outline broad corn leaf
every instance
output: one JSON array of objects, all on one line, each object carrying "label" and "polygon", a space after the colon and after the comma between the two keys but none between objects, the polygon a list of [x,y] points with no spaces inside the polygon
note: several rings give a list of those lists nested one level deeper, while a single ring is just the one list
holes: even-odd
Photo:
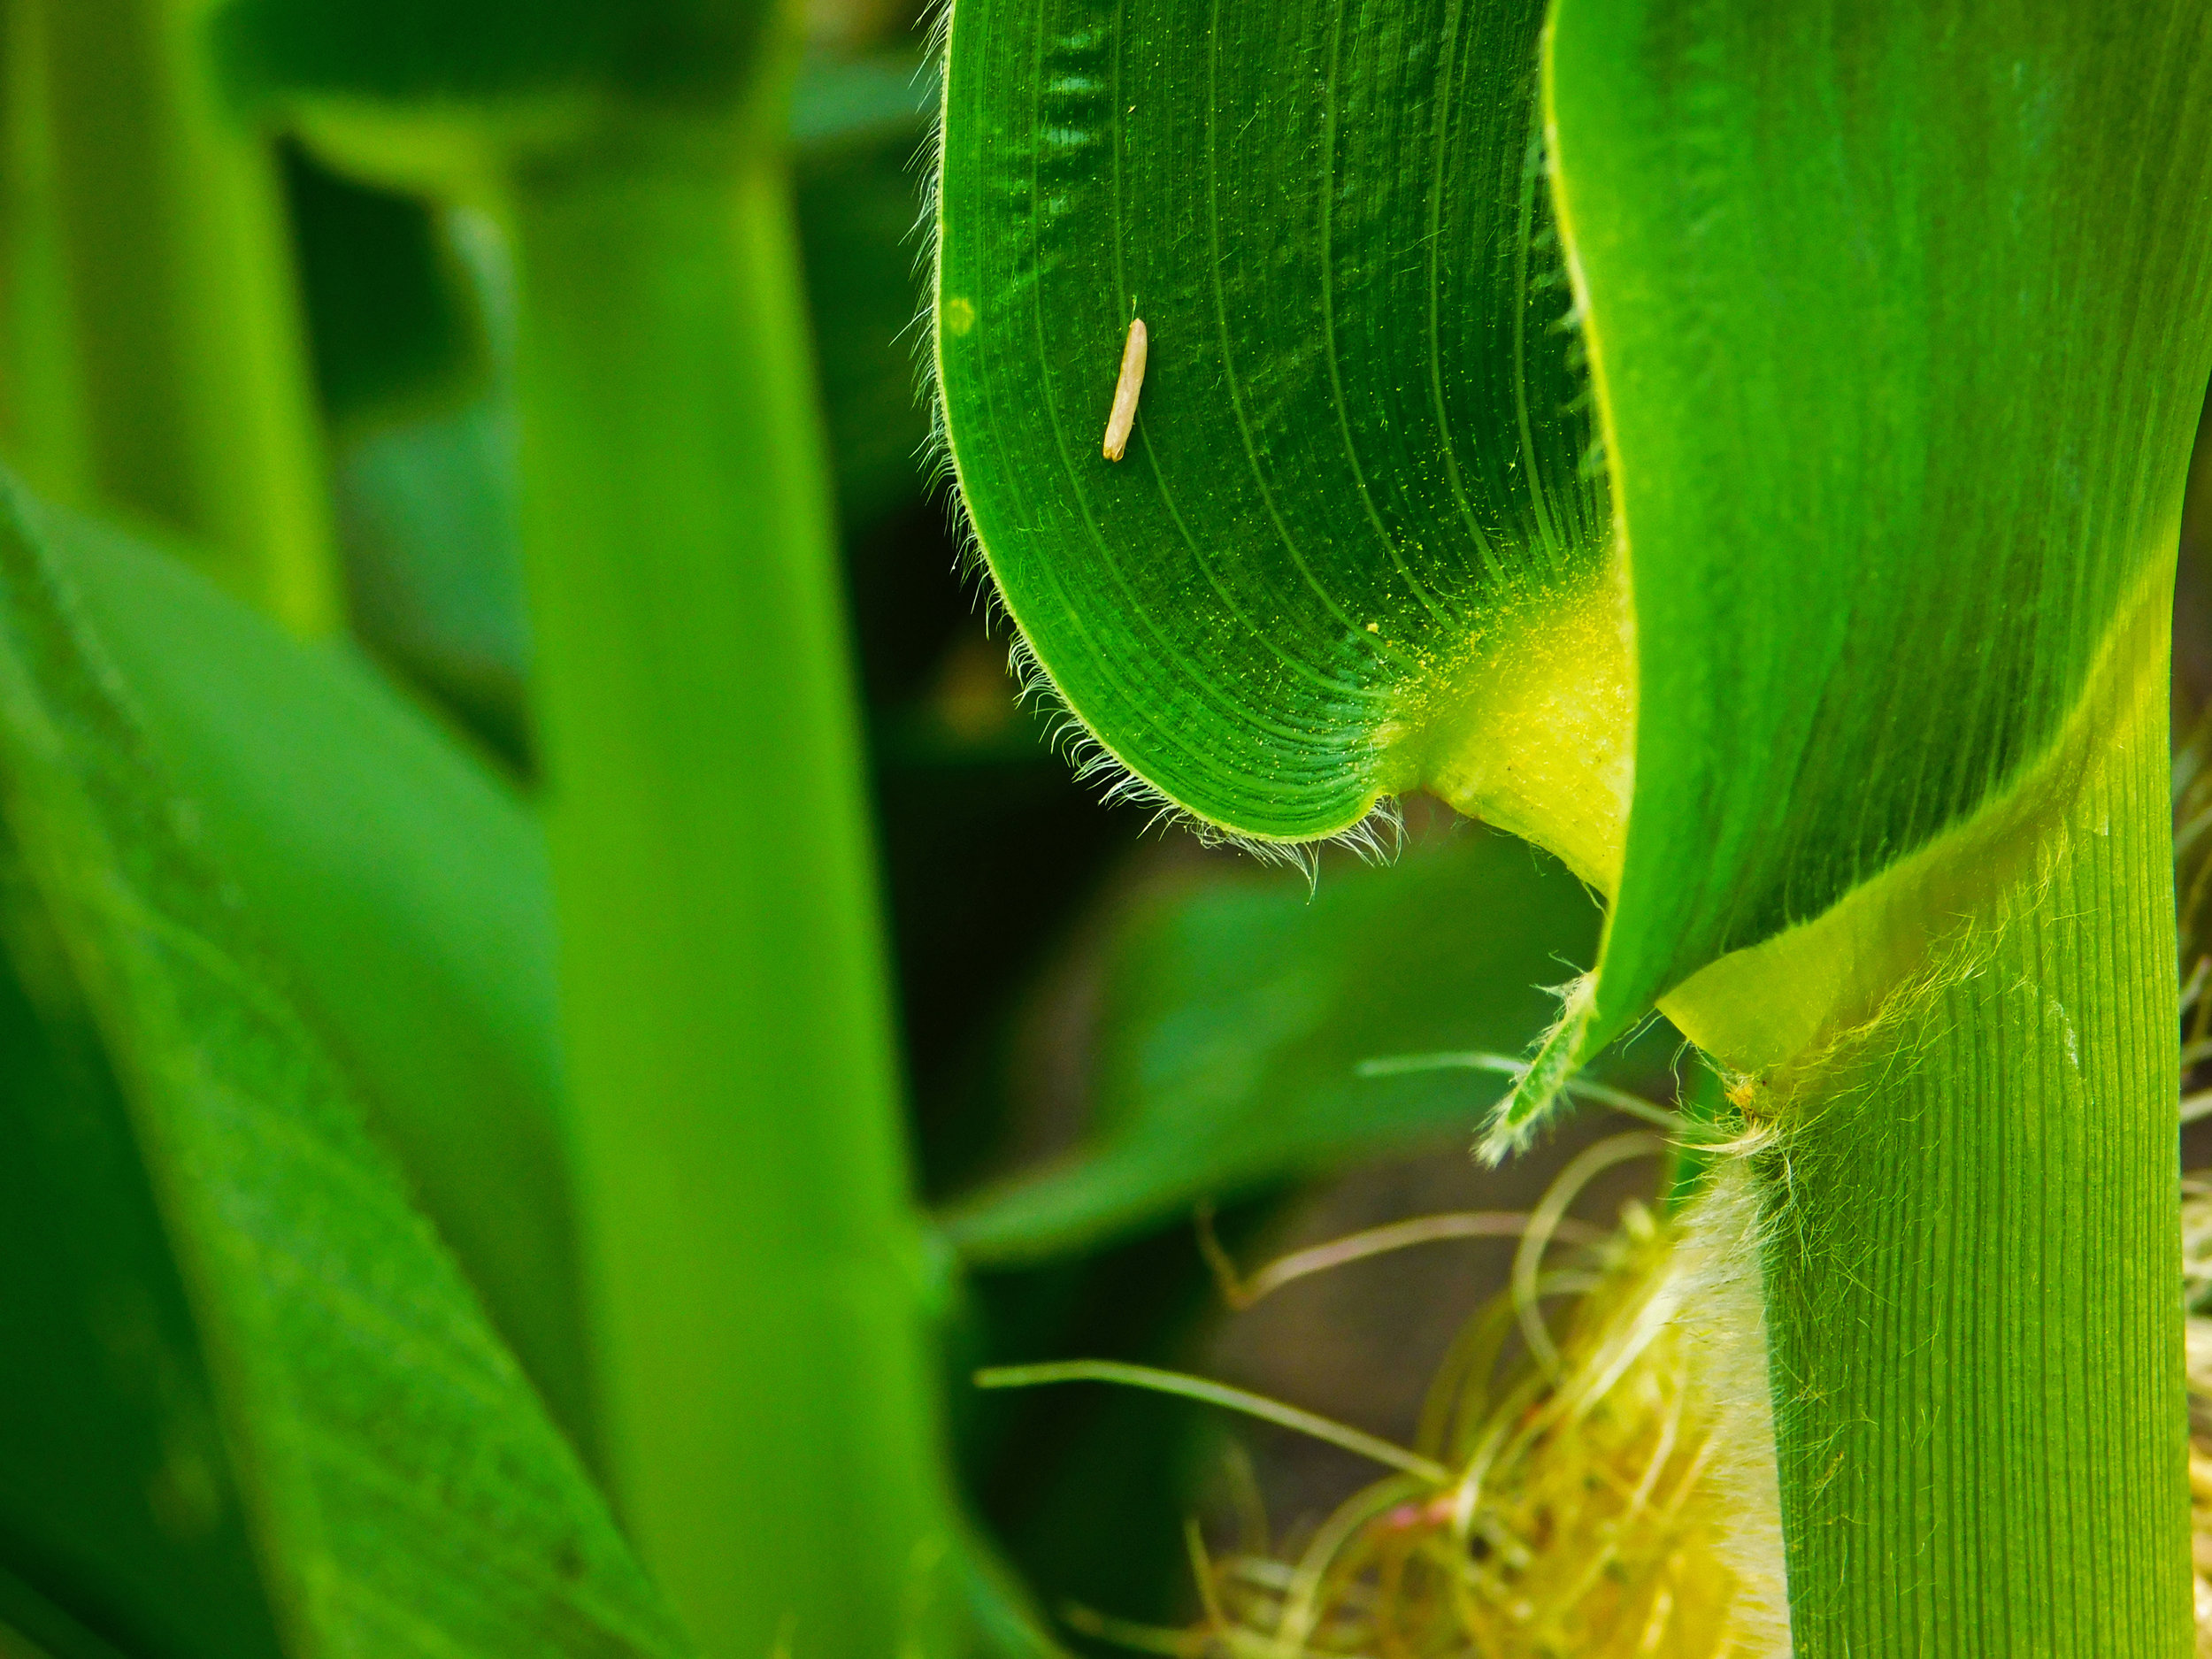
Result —
[{"label": "broad corn leaf", "polygon": [[2212,358],[2212,12],[2185,3],[2110,13],[2069,5],[1786,4],[1707,11],[1639,0],[1562,0],[1548,65],[1558,195],[1582,294],[1637,617],[1639,706],[1634,810],[1594,1019],[1609,1032],[1713,959],[1818,916],[1847,892],[1995,804],[2055,754],[2094,677],[2155,670],[2191,435]]},{"label": "broad corn leaf", "polygon": [[242,914],[118,690],[119,679],[42,543],[54,527],[11,486],[0,505],[0,806],[53,949],[36,956],[37,932],[16,931],[10,949],[88,1010],[128,1113],[111,1131],[107,1152],[150,1190],[175,1268],[237,1494],[241,1511],[274,1625],[291,1655],[675,1654],[687,1648],[588,1479],[366,1125],[352,1089]]},{"label": "broad corn leaf", "polygon": [[92,523],[54,517],[47,549],[127,698],[161,775],[189,801],[196,829],[306,1016],[351,1079],[375,1133],[396,1154],[414,1192],[567,1434],[588,1452],[591,1440],[555,995],[551,900],[541,830],[519,799],[345,648],[294,641],[171,557]]},{"label": "broad corn leaf", "polygon": [[1682,1029],[1752,1079],[1744,1121],[1766,1234],[1763,1294],[1796,1653],[2174,1654],[2189,1648],[2188,1536],[2173,1202],[2175,988],[2165,731],[2168,613],[2184,469],[2212,354],[2212,19],[2201,6],[1790,4],[1738,7],[1560,0],[1547,62],[1555,191],[1586,320],[1638,627],[1637,778],[1623,876],[1584,1042],[1602,1036],[1660,994]]},{"label": "broad corn leaf", "polygon": [[280,1642],[250,1544],[198,1333],[134,1138],[126,1101],[12,843],[0,855],[5,886],[5,961],[0,961],[0,1038],[10,1079],[0,1110],[0,1338],[14,1362],[0,1367],[0,1531],[7,1557],[0,1574],[0,1632],[10,1625],[62,1659],[108,1659],[109,1648],[87,1650],[50,1632],[41,1611],[96,1629],[125,1652],[188,1659],[279,1659]]}]

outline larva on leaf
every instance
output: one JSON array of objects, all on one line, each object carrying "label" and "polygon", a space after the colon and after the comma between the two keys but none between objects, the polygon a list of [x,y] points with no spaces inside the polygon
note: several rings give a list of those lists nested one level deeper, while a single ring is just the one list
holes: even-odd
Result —
[{"label": "larva on leaf", "polygon": [[1141,319],[1133,319],[1130,324],[1111,408],[1103,439],[1102,454],[1107,460],[1117,462],[1123,458],[1133,423],[1147,364],[1148,347],[1148,331]]}]

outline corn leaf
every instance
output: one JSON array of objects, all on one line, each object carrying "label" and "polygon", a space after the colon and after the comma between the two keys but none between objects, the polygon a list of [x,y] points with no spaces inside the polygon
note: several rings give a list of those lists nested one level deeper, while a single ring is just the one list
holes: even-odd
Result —
[{"label": "corn leaf", "polygon": [[772,8],[762,0],[651,0],[611,6],[603,0],[353,0],[303,6],[296,0],[234,0],[216,19],[213,42],[231,85],[250,102],[277,88],[289,95],[309,88],[373,102],[507,105],[526,124],[635,104],[680,108],[723,104],[743,91],[756,57],[768,40]]},{"label": "corn leaf", "polygon": [[438,697],[518,766],[526,764],[532,749],[526,698],[530,643],[515,525],[514,416],[511,400],[495,391],[449,409],[366,433],[340,447],[334,457],[334,481],[351,589],[354,636],[376,656]]},{"label": "corn leaf", "polygon": [[[1542,420],[1575,421],[1571,352],[1549,384],[1491,335],[1447,341],[1425,264],[1494,275],[1546,250],[1534,208],[1499,262],[1455,227],[1511,222],[1509,173],[1462,165],[1478,129],[1528,130],[1528,85],[1506,73],[1465,96],[1461,48],[1480,32],[1517,72],[1534,11],[1453,6],[1217,4],[1202,33],[1146,5],[1047,4],[1024,19],[964,0],[951,27],[938,326],[948,432],[986,555],[1043,667],[1118,759],[1199,817],[1261,836],[1339,828],[1376,792],[1417,782],[1548,845],[1613,896],[1599,976],[1578,987],[1486,1145],[1509,1150],[1589,1052],[1652,1006],[1734,1069],[1759,1207],[1794,1652],[2169,1653],[2187,1645],[2185,1493],[2173,1257],[2171,917],[2162,769],[2168,602],[2188,442],[2212,365],[2212,13],[2177,0],[2119,13],[2085,5],[1558,0],[1543,53],[1544,160],[1609,479],[1566,566],[1541,533],[1516,542],[1513,583],[1465,587],[1486,520],[1445,537],[1396,516],[1418,483],[1469,475],[1415,393],[1489,374],[1515,482],[1548,476]],[[1078,376],[1094,421],[1108,387],[1098,346],[1133,312],[1156,314],[1162,380],[1118,467],[1072,442]],[[1179,282],[1215,301],[1197,371],[1166,347],[1191,334]],[[1409,643],[1395,676],[1356,672],[1363,632],[1374,658]],[[1403,624],[1442,594],[1465,616]]]},{"label": "corn leaf", "polygon": [[2052,756],[2098,668],[2166,597],[2190,439],[2212,356],[2212,16],[2191,4],[2139,8],[2122,25],[2080,6],[1788,4],[1713,12],[1640,0],[1562,0],[1549,65],[1559,196],[1582,283],[1633,589],[1639,646],[1636,799],[1594,1019],[1609,1031],[1713,959],[1798,924],[1986,807]]},{"label": "corn leaf", "polygon": [[334,632],[342,617],[313,385],[275,156],[222,110],[200,47],[204,8],[155,0],[24,0],[9,7],[6,27],[8,208],[0,237],[8,267],[9,461],[50,497],[161,527],[218,580],[307,635]]},{"label": "corn leaf", "polygon": [[280,150],[316,383],[326,423],[339,434],[404,419],[425,406],[448,402],[482,380],[491,367],[492,342],[471,279],[480,273],[464,257],[450,225],[426,204],[337,177],[294,144]]},{"label": "corn leaf", "polygon": [[11,491],[0,519],[0,757],[7,826],[59,948],[59,968],[89,1011],[127,1106],[127,1137],[174,1260],[265,1594],[288,1652],[666,1654],[684,1646],[586,1477],[388,1161],[370,1141],[352,1087],[254,937],[125,703],[119,679],[43,547],[58,529]]},{"label": "corn leaf", "polygon": [[1778,1139],[1753,1165],[1768,1233],[1765,1295],[1795,1652],[2176,1653],[2190,1645],[2185,1443],[2172,1262],[2174,987],[2165,733],[2168,613],[2184,472],[2212,353],[2212,23],[2201,6],[1794,4],[1718,8],[1639,0],[1560,0],[1548,63],[1558,209],[1578,274],[1633,591],[1640,664],[1636,795],[1589,1035],[1596,1038],[1661,992],[1683,1029],[1739,1067],[1777,1070],[1759,1120]]},{"label": "corn leaf", "polygon": [[127,1659],[120,1650],[92,1632],[4,1569],[0,1569],[0,1643],[12,1642],[11,1659]]},{"label": "corn leaf", "polygon": [[0,1370],[0,1619],[65,1659],[113,1652],[70,1639],[89,1629],[142,1659],[278,1659],[280,1643],[243,1522],[236,1471],[224,1442],[204,1357],[113,1070],[11,839],[0,851],[0,1049],[8,1058],[8,1081],[0,1105],[0,1341],[16,1360]]},{"label": "corn leaf", "polygon": [[415,1191],[572,1439],[590,1445],[554,987],[549,884],[541,831],[517,797],[344,649],[299,644],[173,560],[92,523],[60,520],[49,553],[117,675],[163,775],[190,802],[195,826],[318,1033],[344,1065],[378,1133],[398,1156]]},{"label": "corn leaf", "polygon": [[[1507,1085],[1497,1071],[1450,1068],[1363,1076],[1363,1061],[1484,1051],[1516,1054],[1547,1021],[1551,1000],[1536,987],[1594,946],[1600,916],[1585,890],[1564,872],[1504,837],[1480,832],[1413,851],[1391,868],[1330,871],[1310,899],[1302,881],[1249,879],[1157,895],[1118,926],[1108,952],[1086,1141],[1076,1153],[954,1203],[941,1219],[964,1259],[979,1266],[1041,1260],[1094,1248],[1186,1216],[1197,1200],[1231,1201],[1275,1182],[1455,1137]],[[1664,1044],[1650,1047],[1655,1066],[1666,1064]]]},{"label": "corn leaf", "polygon": [[[1617,661],[1623,641],[1606,618],[1606,502],[1586,465],[1592,434],[1533,138],[1537,5],[1450,3],[1345,7],[1216,0],[1202,20],[1170,0],[1110,7],[1095,0],[961,0],[950,20],[940,206],[936,347],[949,436],[965,500],[1002,596],[1055,687],[1111,756],[1190,815],[1251,837],[1304,840],[1349,829],[1383,796],[1457,771],[1473,733],[1522,735],[1502,709],[1470,710],[1493,685],[1532,705]],[[1133,441],[1118,464],[1100,454],[1126,329],[1141,317],[1150,342]],[[1553,844],[1585,876],[1609,879],[1613,856],[1601,829]],[[1495,778],[1477,788],[1509,825],[1518,786]]]}]

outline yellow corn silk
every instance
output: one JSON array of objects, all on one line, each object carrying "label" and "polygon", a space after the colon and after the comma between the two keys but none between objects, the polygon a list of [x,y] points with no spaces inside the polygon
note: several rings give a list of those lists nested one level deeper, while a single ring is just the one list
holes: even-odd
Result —
[{"label": "yellow corn silk", "polygon": [[[1755,1382],[1763,1333],[1740,1322],[1755,1306],[1756,1286],[1738,1278],[1749,1206],[1724,1185],[1676,1221],[1632,1202],[1612,1234],[1553,1253],[1470,1319],[1431,1388],[1416,1449],[1454,1471],[1448,1486],[1396,1474],[1363,1489],[1286,1548],[1257,1536],[1220,1558],[1197,1557],[1205,1617],[1183,1632],[1155,1632],[1095,1617],[1078,1619],[1090,1632],[1187,1659],[1285,1659],[1356,1655],[1391,1659],[1760,1659],[1789,1652],[1767,1402]],[[2183,1182],[2198,1655],[2212,1659],[2212,1171]]]},{"label": "yellow corn silk", "polygon": [[[2183,1096],[2179,1112],[2184,1125],[2212,1110],[2212,1090],[2201,1088],[2205,1067],[2212,1058],[2212,720],[2200,713],[2188,739],[2177,747],[2173,762],[2178,954],[2186,979],[2181,993]],[[2183,1178],[2181,1211],[2185,1295],[2186,1303],[2185,1345],[2191,1429],[2189,1455],[2197,1655],[2212,1659],[2212,1171],[2200,1171]]]},{"label": "yellow corn silk", "polygon": [[1703,1313],[1715,1302],[1755,1310],[1755,1286],[1731,1286],[1715,1272],[1729,1254],[1718,1246],[1748,1209],[1726,1194],[1678,1224],[1631,1202],[1615,1233],[1571,1248],[1523,1253],[1515,1284],[1471,1318],[1430,1391],[1417,1448],[1453,1472],[1446,1486],[1397,1474],[1362,1490],[1287,1551],[1258,1540],[1218,1560],[1198,1559],[1206,1616],[1198,1627],[1141,1645],[1189,1655],[1361,1655],[1425,1659],[1604,1659],[1604,1655],[1744,1659],[1788,1651],[1766,1399],[1720,1399],[1705,1384],[1715,1374],[1762,1376],[1755,1333],[1749,1353]]},{"label": "yellow corn silk", "polygon": [[2192,1504],[2197,1652],[2200,1659],[2212,1659],[2212,1171],[2200,1171],[2185,1179],[2182,1208],[2185,1277],[2189,1310],[2186,1328],[2186,1359],[2191,1404],[2190,1480]]},{"label": "yellow corn silk", "polygon": [[[1758,1268],[1758,1224],[1745,1168],[1777,1132],[1758,1110],[1759,1085],[1740,1075],[1731,1079],[1722,1122],[1703,1129],[1679,1121],[1667,1141],[1701,1141],[1716,1166],[1708,1191],[1671,1218],[1632,1202],[1610,1233],[1583,1233],[1560,1218],[1597,1163],[1653,1152],[1662,1141],[1644,1133],[1601,1142],[1571,1165],[1530,1218],[1512,1285],[1472,1316],[1432,1386],[1414,1451],[1450,1472],[1448,1482],[1396,1473],[1362,1490],[1286,1548],[1256,1534],[1217,1560],[1194,1550],[1205,1617],[1193,1628],[1168,1632],[1086,1617],[1091,1632],[1187,1659],[1286,1659],[1356,1655],[1382,1659],[1761,1659],[1790,1652]],[[2199,1659],[2212,1659],[2212,1170],[2182,1181],[2197,1643]],[[2180,956],[2193,969],[2182,994],[2184,1078],[2212,1069],[2212,771],[2202,733],[2176,757]],[[1237,1285],[1223,1267],[1236,1307],[1322,1263],[1370,1253],[1356,1240],[1303,1253]],[[2182,1121],[2212,1114],[2212,1087],[2182,1099]]]}]

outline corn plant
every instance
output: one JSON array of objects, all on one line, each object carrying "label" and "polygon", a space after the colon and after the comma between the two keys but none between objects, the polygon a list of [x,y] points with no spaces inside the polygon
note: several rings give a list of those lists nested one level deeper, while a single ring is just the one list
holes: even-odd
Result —
[{"label": "corn plant", "polygon": [[[1658,1007],[1727,1074],[1731,1176],[1755,1192],[1793,1633],[1799,1653],[2183,1653],[2191,1641],[2172,1110],[2175,1010],[2165,765],[2168,593],[2189,439],[2212,358],[2205,17],[2185,6],[2113,19],[2075,6],[1694,6],[1622,0],[1471,5],[1155,7],[962,0],[949,24],[935,342],[951,450],[989,569],[1041,672],[1132,786],[1217,831],[1269,845],[1354,833],[1386,797],[1419,787],[1544,845],[1609,899],[1603,949],[1483,1135],[1491,1159],[1527,1144],[1576,1069]],[[1141,319],[1148,352],[1125,454],[1108,424],[1125,334]]]},{"label": "corn plant", "polygon": [[[1093,1125],[1065,1157],[925,1203],[915,1144],[958,1168],[911,1097],[878,849],[908,836],[885,756],[928,742],[878,721],[873,809],[834,519],[919,503],[901,321],[840,307],[870,280],[898,311],[915,249],[840,168],[802,258],[794,144],[919,139],[904,67],[806,64],[799,6],[766,0],[0,0],[0,1653],[35,1659],[312,1655],[1048,1655],[1076,1633],[1233,1647],[1246,1628],[1196,1549],[1202,1624],[1180,1635],[1061,1605],[1067,1554],[1133,1571],[1181,1547],[1171,1466],[1187,1448],[1094,1428],[1039,1442],[989,1416],[970,1362],[1034,1362],[1125,1303],[1148,1329],[1110,1360],[984,1374],[992,1382],[1115,1378],[1312,1432],[1388,1466],[1347,1511],[1472,1584],[1489,1570],[1472,1488],[1488,1478],[1521,1548],[1572,1511],[1709,1597],[1670,1624],[1639,1584],[1610,1628],[1635,1652],[1724,1650],[1732,1533],[1779,1529],[1789,1635],[1801,1653],[2178,1654],[2189,1646],[2189,1503],[2174,1134],[2176,995],[2166,725],[2169,618],[2189,439],[2212,370],[2212,22],[2182,0],[2112,18],[2065,4],[961,0],[946,9],[926,261],[928,365],[941,441],[988,580],[1017,629],[1017,655],[1118,797],[1272,857],[1394,839],[1392,802],[1423,790],[1544,850],[1468,835],[1278,887],[1210,874],[1129,904],[1100,899]],[[1542,1430],[1482,1466],[1175,1370],[1179,1311],[1213,1271],[1233,1303],[1400,1244],[1509,1234],[1513,1282],[1470,1339],[1494,1360],[1516,1329],[1524,1380],[1492,1400],[1462,1349],[1429,1414]],[[1434,1217],[1247,1271],[1236,1265],[1267,1203],[1302,1178],[1471,1134],[1493,1164],[1534,1146],[1571,1101],[1657,1118],[1577,1151],[1535,1214]],[[451,562],[508,653],[485,675],[396,682],[349,572],[378,532]],[[1593,1246],[1585,1312],[1551,1327],[1530,1312],[1574,1182],[1676,1143],[1655,1217]],[[1743,1489],[1711,1481],[1664,1526],[1621,1470],[1691,1471],[1705,1442],[1557,1409],[1563,1377],[1624,1379],[1683,1413],[1725,1415]],[[939,802],[985,795],[979,755],[1046,769],[1050,741],[991,683]],[[1678,1113],[1616,1087],[1656,1014],[1701,1049]],[[1314,1580],[1261,1577],[1271,1652],[1333,1640]],[[1546,1650],[1543,1620],[1479,1586],[1509,1652]],[[988,1140],[992,1103],[959,1096],[953,1143]],[[1482,1652],[1470,1618],[1423,1625],[1446,1654]],[[527,620],[480,542],[511,538]],[[1591,1578],[1564,1541],[1528,1578]]]}]

